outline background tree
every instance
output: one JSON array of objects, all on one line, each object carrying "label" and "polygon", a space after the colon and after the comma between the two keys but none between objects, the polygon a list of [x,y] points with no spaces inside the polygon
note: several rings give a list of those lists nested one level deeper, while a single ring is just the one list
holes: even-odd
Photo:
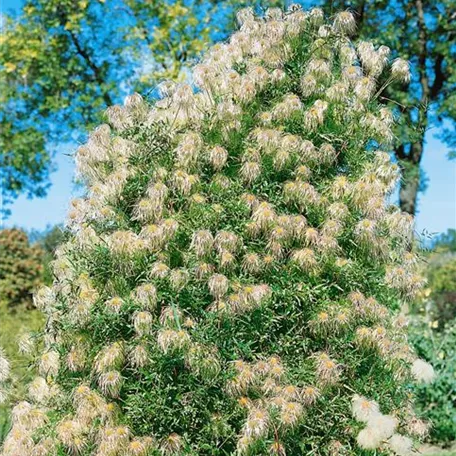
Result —
[{"label": "background tree", "polygon": [[[186,73],[182,70],[198,56],[208,41],[224,39],[233,25],[233,11],[251,2],[240,0],[186,1],[182,0],[158,2],[123,0],[27,0],[19,20],[6,19],[0,54],[0,82],[1,102],[8,108],[0,115],[1,177],[5,208],[20,192],[43,197],[46,190],[56,142],[82,139],[81,126],[89,126],[98,121],[104,108],[118,101],[129,91],[153,95],[156,84],[165,78],[184,78]],[[420,167],[424,149],[425,130],[441,125],[446,120],[442,138],[454,146],[450,130],[455,120],[455,69],[449,64],[456,56],[454,41],[454,0],[434,2],[427,0],[376,1],[372,0],[319,2],[330,15],[337,9],[349,8],[356,12],[359,37],[371,36],[395,49],[411,61],[415,71],[411,85],[386,89],[382,95],[385,103],[392,99],[398,100],[396,112],[405,115],[397,133],[395,154],[404,174],[400,190],[400,207],[407,212],[415,214],[418,194],[425,187],[425,177]],[[272,6],[283,2],[273,0],[266,3]],[[300,1],[306,7],[314,2]]]},{"label": "background tree", "polygon": [[424,151],[426,130],[441,128],[441,138],[447,142],[452,149],[455,145],[454,129],[456,118],[456,72],[454,64],[456,57],[456,16],[454,0],[433,1],[429,0],[374,0],[336,1],[330,0],[323,2],[325,10],[330,13],[335,10],[349,8],[356,13],[359,38],[370,37],[374,42],[386,44],[411,62],[413,76],[410,85],[390,86],[384,90],[380,99],[385,103],[391,104],[390,100],[397,100],[395,112],[404,115],[396,131],[397,137],[394,152],[403,172],[399,196],[401,209],[412,214],[416,213],[418,192],[425,188],[425,176],[420,167]]},{"label": "background tree", "polygon": [[216,1],[184,0],[156,2],[121,0],[27,0],[18,19],[4,17],[4,27],[0,41],[0,101],[5,108],[0,115],[0,157],[3,203],[3,212],[7,214],[7,205],[22,192],[30,196],[43,196],[47,188],[53,153],[57,143],[70,140],[79,141],[85,134],[86,129],[98,121],[105,108],[122,99],[125,94],[135,91],[150,95],[158,82],[166,78],[184,77],[183,66],[197,57],[207,41],[223,38],[233,26],[233,11],[248,2],[241,0]]},{"label": "background tree", "polygon": [[42,263],[44,251],[37,245],[31,246],[26,233],[18,229],[5,229],[0,231],[0,301],[7,302],[10,307],[15,307],[23,303],[30,308],[32,301],[32,294],[35,290],[42,282],[43,268]]},{"label": "background tree", "polygon": [[456,229],[448,229],[446,233],[443,233],[436,237],[433,243],[433,248],[439,252],[451,252],[456,253]]}]

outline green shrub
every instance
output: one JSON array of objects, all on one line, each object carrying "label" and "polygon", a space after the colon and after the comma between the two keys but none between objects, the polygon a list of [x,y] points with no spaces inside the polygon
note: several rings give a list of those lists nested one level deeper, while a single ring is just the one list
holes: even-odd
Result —
[{"label": "green shrub", "polygon": [[454,321],[449,322],[442,330],[431,329],[432,322],[428,322],[421,318],[416,318],[410,330],[410,338],[419,356],[428,361],[435,367],[438,375],[434,384],[415,386],[418,409],[431,423],[430,440],[436,443],[450,443],[454,441],[456,434],[456,325]]},{"label": "green shrub", "polygon": [[21,304],[27,304],[30,308],[32,301],[32,294],[42,283],[43,265],[42,267],[43,252],[41,248],[37,246],[31,246],[26,233],[18,229],[4,229],[0,231],[0,301],[7,302],[12,308]]},{"label": "green shrub", "polygon": [[68,217],[69,239],[58,249],[53,268],[55,283],[35,294],[36,305],[46,313],[45,350],[37,360],[39,375],[29,386],[28,402],[21,402],[13,409],[13,428],[4,444],[3,455],[38,454],[117,456],[126,455],[288,455],[315,454],[324,455],[411,454],[414,436],[423,435],[426,426],[410,410],[410,375],[425,383],[433,378],[432,367],[416,357],[407,344],[402,318],[395,318],[403,300],[415,297],[423,280],[415,271],[417,256],[410,251],[413,219],[385,203],[397,180],[398,168],[382,150],[392,142],[393,114],[378,102],[376,81],[407,83],[410,77],[408,64],[399,58],[386,72],[389,49],[360,42],[356,49],[347,36],[354,31],[354,19],[349,12],[337,14],[333,24],[326,24],[321,9],[306,13],[294,6],[285,15],[275,8],[258,20],[249,9],[240,12],[241,31],[232,36],[229,43],[214,46],[192,73],[197,92],[191,86],[166,83],[160,87],[161,99],[149,107],[137,93],[106,112],[109,124],[98,127],[77,153],[78,171],[88,185],[86,197],[73,201]]},{"label": "green shrub", "polygon": [[[421,308],[415,312],[410,329],[410,340],[418,355],[430,362],[437,369],[438,375],[436,382],[431,385],[416,386],[415,391],[417,398],[418,409],[432,424],[429,439],[435,443],[450,443],[455,439],[456,433],[456,287],[456,256],[448,246],[452,246],[448,240],[443,246],[441,242],[428,257],[426,271],[428,287],[425,294],[425,298],[421,303]],[[454,238],[448,235],[443,239],[450,239]]]},{"label": "green shrub", "polygon": [[4,348],[11,365],[11,375],[7,384],[8,398],[4,403],[0,404],[0,442],[3,441],[10,426],[10,417],[11,405],[8,400],[16,400],[24,395],[27,385],[36,373],[29,367],[30,361],[29,357],[18,353],[18,337],[26,332],[42,330],[42,314],[32,307],[32,293],[43,284],[43,275],[44,251],[38,245],[31,245],[25,232],[18,229],[2,229],[0,233],[0,346]]},{"label": "green shrub", "polygon": [[429,264],[426,272],[428,281],[428,285],[430,292],[428,299],[429,310],[432,315],[434,320],[438,322],[439,326],[443,327],[456,319],[456,253],[435,253],[430,256]]},{"label": "green shrub", "polygon": [[448,229],[446,233],[442,233],[437,236],[433,239],[432,246],[436,251],[441,252],[451,252],[456,253],[456,229]]}]

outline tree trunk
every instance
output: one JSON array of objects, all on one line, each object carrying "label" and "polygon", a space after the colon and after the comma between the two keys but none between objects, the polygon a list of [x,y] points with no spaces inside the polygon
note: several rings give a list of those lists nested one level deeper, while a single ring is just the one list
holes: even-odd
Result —
[{"label": "tree trunk", "polygon": [[[419,140],[410,144],[410,149],[408,154],[404,155],[404,147],[395,151],[402,170],[402,180],[400,185],[399,198],[399,205],[402,211],[406,212],[412,215],[416,215],[416,210],[418,195],[420,188],[420,165],[423,153],[424,141],[424,137],[428,121],[427,110],[419,112],[418,124],[421,124],[421,134]],[[427,40],[427,31],[424,19],[424,12],[422,0],[416,0],[415,4],[417,11],[417,17],[419,41],[418,69],[420,78],[421,92],[421,102],[423,106],[428,102],[430,93],[428,76],[426,72]],[[410,113],[409,111],[409,116],[411,121]]]},{"label": "tree trunk", "polygon": [[399,198],[399,205],[402,211],[406,212],[412,215],[416,215],[416,210],[421,177],[420,166],[424,148],[424,139],[425,129],[423,129],[420,139],[410,145],[410,150],[406,154],[404,144],[395,150],[395,153],[401,168],[402,178],[400,183]]},{"label": "tree trunk", "polygon": [[403,211],[415,216],[416,211],[417,199],[419,188],[420,175],[419,168],[417,168],[407,160],[401,164],[402,176],[399,193],[399,208]]},{"label": "tree trunk", "polygon": [[[403,145],[396,149],[395,153],[401,167],[402,173],[402,180],[400,184],[399,197],[399,205],[402,211],[415,215],[416,211],[418,196],[420,189],[420,167],[424,146],[424,137],[428,123],[428,113],[427,109],[420,109],[417,122],[413,120],[408,110],[409,121],[417,126],[421,130],[420,138],[415,142],[411,143],[408,153],[405,153],[405,147]],[[427,48],[428,39],[427,36],[427,30],[424,18],[424,10],[422,0],[415,0],[415,5],[417,13],[418,37],[418,69],[421,92],[420,100],[421,106],[427,106],[431,97],[431,89],[429,85],[429,78],[426,70]]]},{"label": "tree trunk", "polygon": [[412,215],[416,215],[417,196],[419,188],[419,173],[415,173],[416,169],[411,169],[410,172],[411,176],[407,176],[407,172],[403,171],[403,175],[404,181],[400,187],[399,200],[399,206],[402,211],[408,213]]}]

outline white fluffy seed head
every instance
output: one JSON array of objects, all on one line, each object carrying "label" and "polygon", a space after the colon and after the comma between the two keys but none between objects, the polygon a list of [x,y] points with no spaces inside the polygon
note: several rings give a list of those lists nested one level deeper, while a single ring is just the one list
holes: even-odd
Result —
[{"label": "white fluffy seed head", "polygon": [[391,67],[391,71],[392,77],[400,82],[407,84],[411,81],[410,63],[405,60],[398,58],[393,63]]},{"label": "white fluffy seed head", "polygon": [[333,27],[336,32],[343,34],[349,35],[353,35],[356,31],[356,22],[353,14],[349,11],[345,11],[337,14],[334,20]]},{"label": "white fluffy seed head", "polygon": [[44,377],[48,376],[55,377],[59,371],[60,365],[60,357],[58,352],[52,350],[43,354],[40,359],[39,368],[39,373]]},{"label": "white fluffy seed head", "polygon": [[390,415],[386,415],[378,414],[368,419],[367,426],[375,430],[379,436],[381,440],[389,439],[394,433],[396,429],[398,424],[398,420],[394,417]]},{"label": "white fluffy seed head", "polygon": [[363,449],[369,450],[373,450],[379,447],[381,442],[381,439],[375,429],[370,427],[367,427],[360,431],[357,437],[357,445]]},{"label": "white fluffy seed head", "polygon": [[408,437],[398,434],[394,434],[388,442],[389,446],[394,453],[399,456],[411,456],[413,449],[413,441]]},{"label": "white fluffy seed head", "polygon": [[140,311],[134,314],[133,320],[133,324],[136,332],[138,336],[143,336],[151,333],[153,321],[153,317],[151,313],[146,311]]},{"label": "white fluffy seed head", "polygon": [[411,372],[416,381],[420,383],[429,384],[433,382],[436,376],[433,366],[421,359],[416,359],[413,363],[411,368]]},{"label": "white fluffy seed head", "polygon": [[202,257],[211,253],[214,243],[214,239],[210,231],[206,230],[201,230],[194,233],[192,238],[191,247],[195,252],[198,257]]},{"label": "white fluffy seed head", "polygon": [[379,407],[377,402],[368,399],[362,396],[358,395],[354,395],[352,402],[352,413],[354,418],[360,421],[364,422],[368,422],[368,420],[376,416],[380,413]]},{"label": "white fluffy seed head", "polygon": [[229,283],[228,279],[224,275],[220,274],[214,274],[209,280],[208,284],[210,292],[215,299],[219,299],[226,294],[227,290],[228,292]]}]

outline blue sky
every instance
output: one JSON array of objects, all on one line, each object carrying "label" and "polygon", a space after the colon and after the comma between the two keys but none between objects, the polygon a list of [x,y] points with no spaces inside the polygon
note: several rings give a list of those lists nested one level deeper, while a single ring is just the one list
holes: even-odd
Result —
[{"label": "blue sky", "polygon": [[[436,233],[443,232],[450,228],[456,228],[456,161],[451,162],[447,160],[446,156],[448,152],[444,144],[434,137],[435,130],[427,134],[426,139],[425,152],[422,165],[429,180],[427,191],[421,195],[419,200],[416,229],[419,233],[425,230],[429,233]],[[69,201],[73,197],[78,196],[82,190],[76,188],[73,183],[74,164],[71,156],[76,146],[64,145],[57,148],[55,164],[57,169],[51,176],[51,186],[46,198],[38,199],[31,199],[21,196],[11,207],[12,214],[4,226],[18,226],[28,229],[34,228],[41,230],[52,224],[60,223],[64,220]],[[21,4],[21,0],[0,0],[0,11],[5,12],[12,9],[16,11]]]},{"label": "blue sky", "polygon": [[23,1],[21,0],[0,0],[0,10],[3,12],[9,12],[10,9],[15,10],[15,11],[22,5]]}]

